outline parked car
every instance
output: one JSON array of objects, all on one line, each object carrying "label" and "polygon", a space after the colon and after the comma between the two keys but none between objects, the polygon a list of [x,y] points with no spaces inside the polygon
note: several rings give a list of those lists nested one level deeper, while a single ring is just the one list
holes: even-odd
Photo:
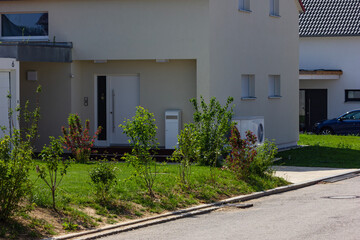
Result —
[{"label": "parked car", "polygon": [[346,113],[336,118],[315,123],[314,126],[314,132],[318,134],[336,134],[343,135],[352,134],[359,135],[360,133],[360,110],[354,110]]}]

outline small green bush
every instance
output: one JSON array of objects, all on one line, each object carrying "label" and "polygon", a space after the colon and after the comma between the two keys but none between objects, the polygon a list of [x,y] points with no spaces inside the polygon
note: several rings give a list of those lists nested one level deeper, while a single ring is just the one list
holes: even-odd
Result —
[{"label": "small green bush", "polygon": [[63,179],[67,172],[67,169],[70,164],[70,162],[66,160],[62,157],[63,151],[62,143],[62,139],[56,139],[50,135],[50,142],[49,146],[44,146],[41,152],[40,156],[42,161],[45,162],[45,166],[37,166],[37,171],[39,178],[44,181],[51,191],[52,195],[52,206],[56,211],[56,204],[55,199],[56,195],[56,191],[58,187],[61,183]]},{"label": "small green bush", "polygon": [[190,184],[191,168],[191,164],[196,158],[196,154],[194,150],[194,146],[196,141],[196,134],[194,131],[194,124],[186,124],[184,128],[178,137],[178,146],[173,153],[170,159],[175,162],[179,162],[179,180],[182,185],[188,188]]},{"label": "small green bush", "polygon": [[131,120],[129,119],[124,122],[124,124],[118,125],[123,128],[124,133],[130,138],[129,142],[132,148],[132,152],[124,155],[123,159],[129,163],[134,169],[133,175],[140,178],[141,182],[147,189],[150,196],[154,198],[153,187],[156,177],[156,164],[153,153],[155,154],[154,150],[157,149],[158,143],[156,137],[156,131],[157,127],[155,123],[154,114],[140,106],[138,106],[136,111],[136,115]]},{"label": "small green bush", "polygon": [[21,208],[20,203],[28,194],[31,187],[29,176],[29,171],[32,166],[32,154],[33,152],[29,142],[22,142],[20,139],[20,132],[17,130],[13,130],[12,137],[6,136],[0,139],[0,221],[5,221]]},{"label": "small green bush", "polygon": [[108,201],[110,196],[110,193],[112,189],[116,183],[116,168],[114,164],[102,161],[102,162],[97,163],[96,167],[90,170],[89,175],[92,183],[95,188],[96,197],[100,202],[104,203]]},{"label": "small green bush", "polygon": [[193,116],[194,120],[194,132],[196,135],[196,141],[194,145],[194,152],[196,152],[197,162],[202,165],[210,166],[211,174],[213,178],[213,169],[217,164],[221,158],[227,155],[229,151],[228,143],[229,141],[227,136],[230,131],[232,123],[231,121],[233,114],[233,108],[229,105],[235,100],[231,97],[228,98],[226,103],[223,107],[215,97],[211,98],[208,105],[201,96],[199,104],[195,98],[190,100],[194,107],[195,112]]},{"label": "small green bush", "polygon": [[[29,172],[32,166],[32,161],[33,149],[32,144],[34,140],[38,135],[38,124],[40,117],[40,110],[37,99],[35,110],[31,111],[28,109],[29,101],[26,101],[24,108],[17,107],[16,111],[18,115],[16,121],[21,122],[24,126],[21,130],[16,128],[12,123],[14,122],[13,110],[9,108],[8,115],[10,124],[12,125],[10,129],[3,127],[0,128],[5,134],[3,138],[0,138],[0,221],[6,221],[22,208],[20,204],[30,191],[32,186],[29,177]],[[41,86],[39,86],[36,91],[36,96],[38,100],[38,95],[41,91]],[[7,98],[11,99],[10,94]]]},{"label": "small green bush", "polygon": [[263,176],[267,174],[269,175],[273,174],[274,170],[272,168],[275,157],[277,155],[278,149],[274,142],[272,142],[266,139],[264,143],[256,148],[257,154],[254,160],[250,164],[250,172],[260,176]]}]

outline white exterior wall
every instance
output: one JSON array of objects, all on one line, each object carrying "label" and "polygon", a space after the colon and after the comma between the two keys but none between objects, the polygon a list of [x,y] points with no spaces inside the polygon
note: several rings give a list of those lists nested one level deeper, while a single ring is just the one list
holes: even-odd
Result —
[{"label": "white exterior wall", "polygon": [[360,89],[360,46],[359,48],[360,37],[300,37],[300,55],[299,59],[300,69],[312,70],[313,69],[335,69],[343,71],[343,75],[341,75],[339,80],[300,80],[300,89],[328,89],[328,118],[333,118],[337,117],[341,114],[354,109],[360,108],[360,102],[345,102],[345,89]]},{"label": "white exterior wall", "polygon": [[[298,86],[298,10],[294,1],[280,0],[280,17],[269,17],[269,1],[251,1],[250,5],[251,13],[238,11],[238,0],[222,1],[210,0],[210,75],[210,95],[215,96],[224,101],[229,96],[233,96],[235,100],[235,113],[236,117],[253,116],[264,116],[266,138],[273,139],[281,146],[292,145],[296,144],[298,137]],[[255,92],[256,100],[241,100],[241,74],[255,74]],[[281,75],[281,99],[268,99],[268,75]]]},{"label": "white exterior wall", "polygon": [[[0,58],[0,71],[3,72],[9,72],[10,74],[10,90],[11,100],[10,105],[13,110],[13,123],[12,121],[13,126],[10,126],[16,128],[20,125],[19,124],[17,120],[17,113],[15,109],[20,102],[20,87],[19,89],[20,83],[19,84],[20,79],[19,72],[20,68],[19,67],[19,62],[15,60],[17,59],[7,58]],[[8,116],[8,112],[1,112],[0,114]],[[2,136],[2,132],[1,131],[0,136]]]}]

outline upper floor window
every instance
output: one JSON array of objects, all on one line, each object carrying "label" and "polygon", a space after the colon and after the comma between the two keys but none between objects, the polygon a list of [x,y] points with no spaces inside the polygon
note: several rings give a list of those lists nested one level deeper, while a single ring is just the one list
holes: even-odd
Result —
[{"label": "upper floor window", "polygon": [[246,75],[242,75],[241,84],[241,97],[243,100],[250,99],[256,99],[255,94],[255,75],[254,75],[244,74]]},{"label": "upper floor window", "polygon": [[269,88],[268,97],[271,98],[279,98],[281,97],[280,86],[280,75],[269,75]]},{"label": "upper floor window", "polygon": [[250,11],[248,12],[252,11],[250,9],[250,0],[239,0],[239,10],[242,11]]},{"label": "upper floor window", "polygon": [[275,16],[279,17],[280,16],[279,11],[279,0],[270,0],[270,16]]},{"label": "upper floor window", "polygon": [[27,40],[48,40],[48,13],[12,13],[10,14],[1,14],[1,39],[8,40],[20,40],[18,39]]}]

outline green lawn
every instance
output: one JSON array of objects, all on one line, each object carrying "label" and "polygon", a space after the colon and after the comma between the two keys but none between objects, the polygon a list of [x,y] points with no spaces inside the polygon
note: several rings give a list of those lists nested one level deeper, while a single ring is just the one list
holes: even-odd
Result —
[{"label": "green lawn", "polygon": [[[183,207],[204,202],[212,202],[222,198],[240,194],[244,194],[271,188],[285,184],[285,182],[277,178],[268,178],[264,179],[256,177],[247,182],[236,179],[229,171],[219,169],[215,169],[218,176],[215,183],[211,182],[208,167],[200,166],[192,166],[192,187],[188,190],[181,189],[177,182],[178,166],[174,164],[159,165],[157,168],[158,173],[154,189],[160,201],[153,202],[149,200],[144,189],[141,188],[135,179],[130,179],[131,173],[131,168],[125,163],[116,163],[117,170],[118,182],[113,192],[114,198],[126,202],[134,202],[140,204],[147,210],[154,212],[161,212],[167,210],[172,210]],[[69,203],[79,205],[96,205],[94,197],[94,191],[90,183],[88,171],[96,165],[90,164],[72,164],[59,189],[58,204],[63,207]],[[32,199],[38,206],[51,207],[50,190],[46,187],[44,182],[36,177],[36,172],[32,171],[31,175],[35,184]]]},{"label": "green lawn", "polygon": [[[155,199],[151,199],[145,191],[132,176],[132,169],[125,163],[114,163],[117,168],[117,184],[112,193],[111,201],[102,204],[96,200],[93,187],[90,183],[89,170],[96,166],[95,164],[71,164],[63,181],[57,191],[57,212],[52,210],[51,193],[49,189],[41,179],[37,178],[35,167],[44,163],[36,161],[31,172],[31,179],[33,183],[32,193],[27,203],[34,208],[30,213],[24,212],[20,214],[21,222],[16,217],[11,224],[0,224],[0,239],[6,238],[19,239],[20,235],[26,239],[30,238],[35,239],[48,237],[55,234],[64,226],[83,229],[92,228],[105,223],[110,224],[141,217],[156,213],[160,213],[203,203],[208,203],[230,197],[273,188],[288,184],[285,180],[277,177],[252,175],[245,181],[236,179],[232,173],[227,170],[215,169],[216,181],[211,181],[209,167],[199,166],[191,166],[191,188],[182,188],[177,180],[179,168],[177,164],[157,164],[158,173],[154,187]],[[32,212],[47,212],[47,216],[51,215],[55,220],[48,217],[44,220],[43,216],[31,215]],[[88,214],[90,208],[96,214]]]},{"label": "green lawn", "polygon": [[281,165],[296,166],[319,167],[348,168],[360,168],[360,136],[346,136],[324,135],[300,134],[300,139],[298,143],[300,145],[307,145],[307,147],[281,152],[277,155],[283,159],[275,163]]}]

